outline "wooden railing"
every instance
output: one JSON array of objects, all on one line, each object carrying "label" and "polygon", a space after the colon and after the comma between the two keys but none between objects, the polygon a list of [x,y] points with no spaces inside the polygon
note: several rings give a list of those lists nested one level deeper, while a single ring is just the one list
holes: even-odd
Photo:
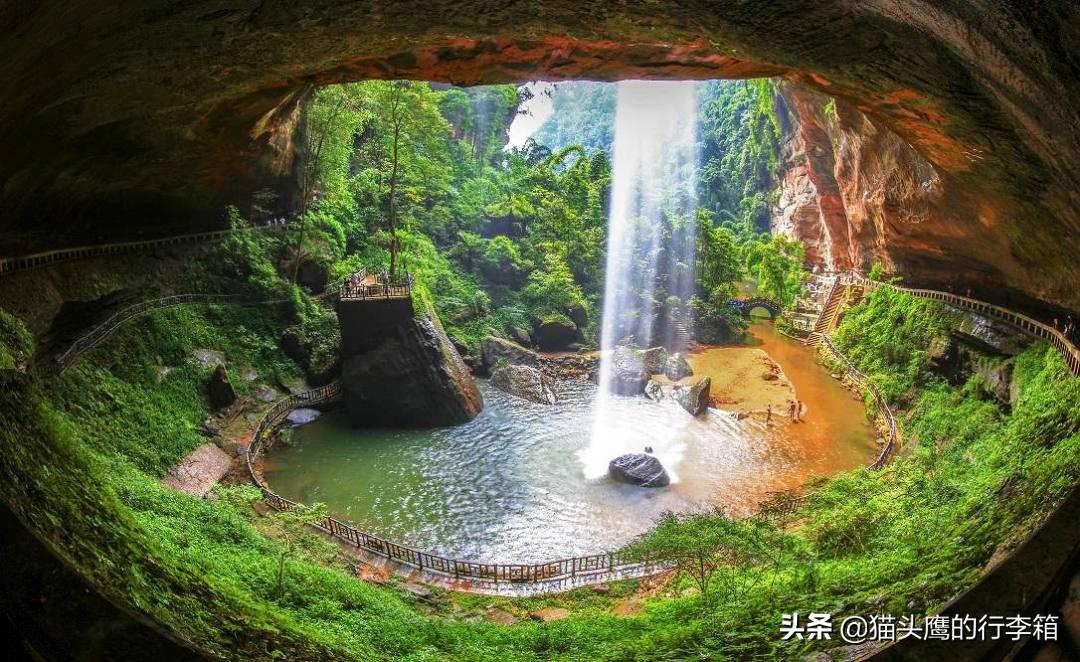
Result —
[{"label": "wooden railing", "polygon": [[889,458],[898,446],[899,436],[895,416],[878,388],[860,371],[853,364],[836,346],[828,336],[822,336],[822,342],[836,359],[843,365],[848,376],[861,388],[871,394],[876,406],[878,414],[883,417],[887,431],[886,442],[875,461],[868,466],[872,470],[878,470],[885,466]]},{"label": "wooden railing", "polygon": [[366,269],[361,269],[342,285],[341,300],[366,300],[404,298],[411,298],[411,290],[412,278],[408,273],[404,274],[402,281],[398,283],[390,283],[388,276],[373,275],[368,273]]},{"label": "wooden railing", "polygon": [[180,244],[218,241],[236,232],[245,230],[278,231],[287,229],[291,223],[271,223],[267,224],[242,228],[195,233],[148,240],[103,244],[47,251],[18,257],[0,258],[0,275],[37,268],[70,260],[124,253]]},{"label": "wooden railing", "polygon": [[[423,570],[454,578],[510,583],[525,583],[587,577],[593,575],[606,577],[615,572],[651,571],[669,567],[669,563],[612,552],[530,564],[493,563],[459,560],[413,549],[362,531],[351,524],[326,515],[315,527],[332,536],[373,554]],[[246,462],[251,479],[260,489],[264,500],[276,510],[293,510],[307,507],[275,494],[255,468],[256,459],[276,430],[294,407],[330,403],[341,395],[339,381],[325,386],[280,400],[264,415],[256,429],[246,453]]]},{"label": "wooden railing", "polygon": [[1059,352],[1073,375],[1080,375],[1080,350],[1058,329],[1027,316],[990,303],[942,291],[904,287],[872,280],[857,275],[850,277],[852,281],[870,290],[884,286],[922,298],[938,301],[1006,322],[1026,333],[1046,341]]}]

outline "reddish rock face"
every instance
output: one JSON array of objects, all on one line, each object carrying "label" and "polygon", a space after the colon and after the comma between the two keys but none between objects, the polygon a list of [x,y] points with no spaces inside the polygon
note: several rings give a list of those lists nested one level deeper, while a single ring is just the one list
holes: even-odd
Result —
[{"label": "reddish rock face", "polygon": [[821,93],[793,84],[783,86],[777,101],[787,129],[780,178],[780,196],[772,218],[773,229],[805,242],[809,261],[831,270],[866,270],[879,261],[888,273],[904,274],[910,282],[977,294],[995,300],[1014,298],[1020,305],[1028,304],[1022,291],[1009,292],[1009,283],[1040,283],[1042,300],[1068,306],[1075,278],[1075,257],[1071,268],[1027,264],[1012,251],[1000,215],[1012,208],[1008,198],[988,191],[975,199],[952,175],[944,174],[896,133],[842,100],[832,101]]},{"label": "reddish rock face", "polygon": [[[528,3],[494,3],[454,0],[227,4],[213,1],[120,3],[68,0],[60,12],[49,2],[26,2],[0,13],[0,76],[7,84],[0,105],[0,225],[10,254],[33,247],[218,226],[225,203],[247,208],[253,193],[291,168],[291,146],[283,137],[310,86],[370,77],[410,77],[466,84],[536,79],[705,78],[779,75],[837,97],[864,115],[871,126],[852,127],[834,159],[845,173],[835,180],[850,223],[846,252],[835,196],[817,168],[792,173],[791,190],[819,194],[817,214],[833,261],[863,262],[867,247],[884,248],[887,261],[974,283],[1003,284],[1029,296],[1080,308],[1080,294],[1071,283],[1080,246],[1080,60],[1080,6],[1073,0],[1032,3],[996,0],[824,0],[819,1],[612,3],[602,0],[540,0]],[[873,178],[897,172],[883,161],[880,170],[858,156],[891,149],[889,134],[934,166],[943,207],[918,207],[914,187],[925,183],[922,171],[899,179],[900,189]],[[897,148],[895,166],[911,165]],[[897,199],[911,206],[895,213]]]}]

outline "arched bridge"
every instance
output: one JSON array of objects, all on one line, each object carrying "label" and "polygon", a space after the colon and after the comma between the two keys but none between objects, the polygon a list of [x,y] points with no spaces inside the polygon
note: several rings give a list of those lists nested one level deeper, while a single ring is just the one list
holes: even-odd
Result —
[{"label": "arched bridge", "polygon": [[729,302],[729,306],[739,309],[743,316],[749,317],[752,310],[756,308],[762,308],[769,312],[770,318],[774,319],[780,315],[782,309],[781,305],[778,301],[762,296],[756,296],[740,299],[734,299]]}]

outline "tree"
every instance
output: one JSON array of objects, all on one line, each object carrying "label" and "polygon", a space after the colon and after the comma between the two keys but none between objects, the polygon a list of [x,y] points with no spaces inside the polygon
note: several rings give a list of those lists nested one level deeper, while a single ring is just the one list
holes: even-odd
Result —
[{"label": "tree", "polygon": [[365,118],[365,110],[361,98],[357,95],[355,86],[333,86],[322,88],[316,92],[313,100],[306,107],[303,137],[303,157],[299,167],[300,191],[299,228],[295,251],[292,281],[297,281],[302,249],[308,223],[308,210],[317,197],[317,188],[321,183],[325,189],[335,189],[343,178],[340,171],[348,160],[354,132],[361,126]]},{"label": "tree", "polygon": [[284,593],[284,585],[286,560],[296,554],[298,543],[303,534],[307,532],[307,527],[324,521],[327,515],[326,505],[322,503],[317,503],[311,506],[302,506],[273,513],[272,521],[282,542],[278,558],[276,577],[276,589],[275,593],[278,598],[282,597]]},{"label": "tree", "polygon": [[[372,98],[377,131],[380,137],[379,151],[385,155],[385,182],[386,228],[390,235],[390,276],[396,276],[400,246],[399,230],[402,225],[399,215],[404,208],[423,202],[440,189],[448,187],[450,166],[447,145],[450,134],[450,125],[440,112],[436,94],[427,83],[408,81],[372,81],[364,84]],[[381,159],[376,155],[376,168]]]},{"label": "tree", "polygon": [[783,550],[790,546],[779,539],[784,537],[761,520],[733,520],[719,509],[711,513],[677,514],[667,513],[663,515],[652,530],[627,547],[624,551],[644,558],[674,562],[679,571],[692,579],[699,589],[704,606],[709,609],[713,604],[714,584],[719,584],[727,601],[737,601],[745,598],[762,577],[761,568],[778,563],[779,557],[769,549]]}]

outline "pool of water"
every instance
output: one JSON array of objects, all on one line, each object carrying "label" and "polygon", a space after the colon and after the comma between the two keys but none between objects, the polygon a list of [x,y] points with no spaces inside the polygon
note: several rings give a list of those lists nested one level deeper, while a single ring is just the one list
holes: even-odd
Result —
[{"label": "pool of water", "polygon": [[[769,426],[759,416],[741,420],[716,409],[694,419],[672,402],[654,403],[642,397],[615,397],[615,419],[627,450],[652,445],[676,478],[669,488],[647,489],[616,483],[605,477],[587,480],[579,452],[590,443],[596,385],[583,382],[560,383],[560,404],[540,406],[513,397],[480,383],[487,406],[475,420],[460,426],[430,430],[385,430],[353,429],[344,411],[331,412],[294,432],[292,444],[267,454],[264,469],[267,482],[281,495],[306,503],[325,502],[333,514],[370,532],[422,550],[475,561],[536,562],[615,549],[646,531],[663,511],[686,511],[722,506],[737,516],[751,513],[770,492],[799,486],[814,475],[838,472],[866,464],[874,454],[873,433],[859,404],[815,363],[808,349],[790,342],[788,361],[776,356],[808,405],[807,424],[791,424],[775,418]],[[724,347],[710,351],[708,360],[718,361]],[[771,343],[788,342],[771,336]]]}]

